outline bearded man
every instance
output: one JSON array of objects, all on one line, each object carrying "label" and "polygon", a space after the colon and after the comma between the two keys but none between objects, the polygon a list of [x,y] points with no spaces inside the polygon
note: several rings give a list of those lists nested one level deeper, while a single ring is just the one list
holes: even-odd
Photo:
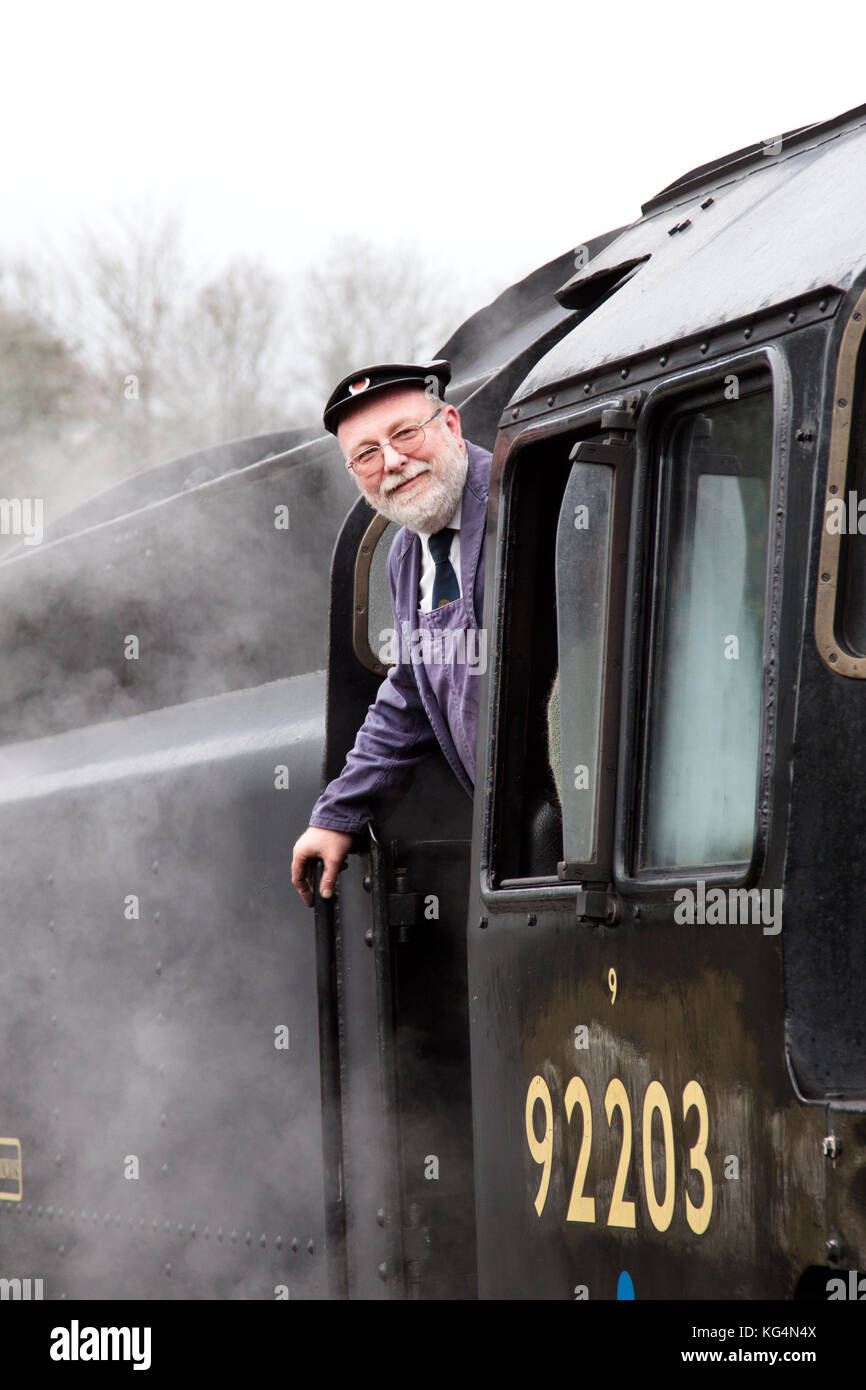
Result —
[{"label": "bearded man", "polygon": [[449,363],[439,360],[425,365],[385,364],[364,368],[339,382],[324,409],[324,425],[336,436],[362,495],[378,512],[402,526],[389,549],[388,576],[397,634],[413,633],[410,651],[402,640],[396,662],[381,685],[339,777],[331,781],[313,808],[309,826],[293,848],[292,881],[305,903],[311,907],[316,859],[324,861],[321,896],[331,897],[338,872],[358,832],[390,806],[405,791],[413,769],[439,746],[467,794],[473,796],[478,715],[478,662],[466,658],[479,649],[479,628],[483,619],[485,527],[491,453],[463,439],[459,412],[443,398],[451,375]]}]

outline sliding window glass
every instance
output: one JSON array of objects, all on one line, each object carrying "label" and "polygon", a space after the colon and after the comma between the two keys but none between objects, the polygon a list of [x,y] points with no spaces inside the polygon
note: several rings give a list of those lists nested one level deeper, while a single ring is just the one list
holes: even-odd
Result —
[{"label": "sliding window glass", "polygon": [[647,714],[643,750],[643,791],[637,858],[638,871],[749,864],[753,848],[763,699],[763,650],[772,464],[772,401],[769,389],[758,389],[735,400],[714,400],[673,413],[662,435],[657,478],[654,573],[647,679]]}]

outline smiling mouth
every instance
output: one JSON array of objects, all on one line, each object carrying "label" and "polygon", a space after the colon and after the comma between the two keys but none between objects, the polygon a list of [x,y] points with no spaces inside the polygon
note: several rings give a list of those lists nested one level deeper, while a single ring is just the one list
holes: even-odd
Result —
[{"label": "smiling mouth", "polygon": [[413,486],[419,479],[427,475],[423,472],[415,475],[390,491],[389,496],[397,495],[401,493],[405,490]]}]

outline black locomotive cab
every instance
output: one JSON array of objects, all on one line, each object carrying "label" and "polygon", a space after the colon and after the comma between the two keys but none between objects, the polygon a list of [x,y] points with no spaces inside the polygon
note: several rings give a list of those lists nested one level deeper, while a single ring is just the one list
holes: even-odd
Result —
[{"label": "black locomotive cab", "polygon": [[834,498],[854,498],[862,469],[863,219],[842,195],[843,180],[866,163],[863,113],[785,139],[780,155],[758,147],[685,178],[645,206],[643,218],[579,271],[558,298],[585,311],[579,323],[535,366],[503,415],[493,464],[488,609],[492,654],[482,759],[468,920],[479,1294],[497,1297],[790,1297],[824,1288],[840,1263],[854,1269],[866,1259],[862,1156],[866,1071],[866,946],[860,926],[863,870],[856,830],[865,808],[851,753],[866,730],[859,529],[833,537]]}]

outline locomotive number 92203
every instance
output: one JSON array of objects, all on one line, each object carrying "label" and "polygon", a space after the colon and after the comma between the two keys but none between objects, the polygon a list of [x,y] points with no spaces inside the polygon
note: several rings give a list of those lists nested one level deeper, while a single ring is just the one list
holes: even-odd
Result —
[{"label": "locomotive number 92203", "polygon": [[[644,1093],[641,1118],[643,1193],[650,1222],[661,1233],[669,1229],[675,1209],[675,1163],[672,1109],[668,1094],[658,1080],[651,1080]],[[713,1207],[713,1179],[706,1152],[709,1133],[707,1097],[698,1081],[691,1079],[682,1091],[682,1116],[684,1123],[693,1109],[698,1115],[698,1130],[695,1142],[689,1148],[689,1168],[699,1176],[702,1191],[700,1203],[695,1203],[687,1188],[685,1192],[685,1219],[691,1231],[700,1236],[708,1229]],[[610,1227],[636,1228],[636,1202],[625,1197],[632,1157],[633,1131],[631,1107],[624,1083],[615,1076],[607,1084],[603,1104],[609,1128],[616,1110],[622,1119],[622,1140],[610,1204],[603,1222]],[[586,1084],[580,1076],[572,1076],[563,1095],[566,1123],[570,1125],[575,1107],[581,1110],[583,1129],[566,1218],[567,1222],[597,1223],[597,1198],[584,1192],[592,1148],[593,1128],[591,1098]],[[554,1149],[553,1100],[545,1078],[536,1074],[528,1085],[525,1109],[525,1130],[530,1154],[543,1170],[534,1203],[539,1218],[548,1196]],[[653,1128],[657,1114],[660,1120],[664,1178],[659,1194],[653,1170]],[[536,1108],[541,1106],[544,1122],[543,1136],[539,1139],[535,1126]]]}]

